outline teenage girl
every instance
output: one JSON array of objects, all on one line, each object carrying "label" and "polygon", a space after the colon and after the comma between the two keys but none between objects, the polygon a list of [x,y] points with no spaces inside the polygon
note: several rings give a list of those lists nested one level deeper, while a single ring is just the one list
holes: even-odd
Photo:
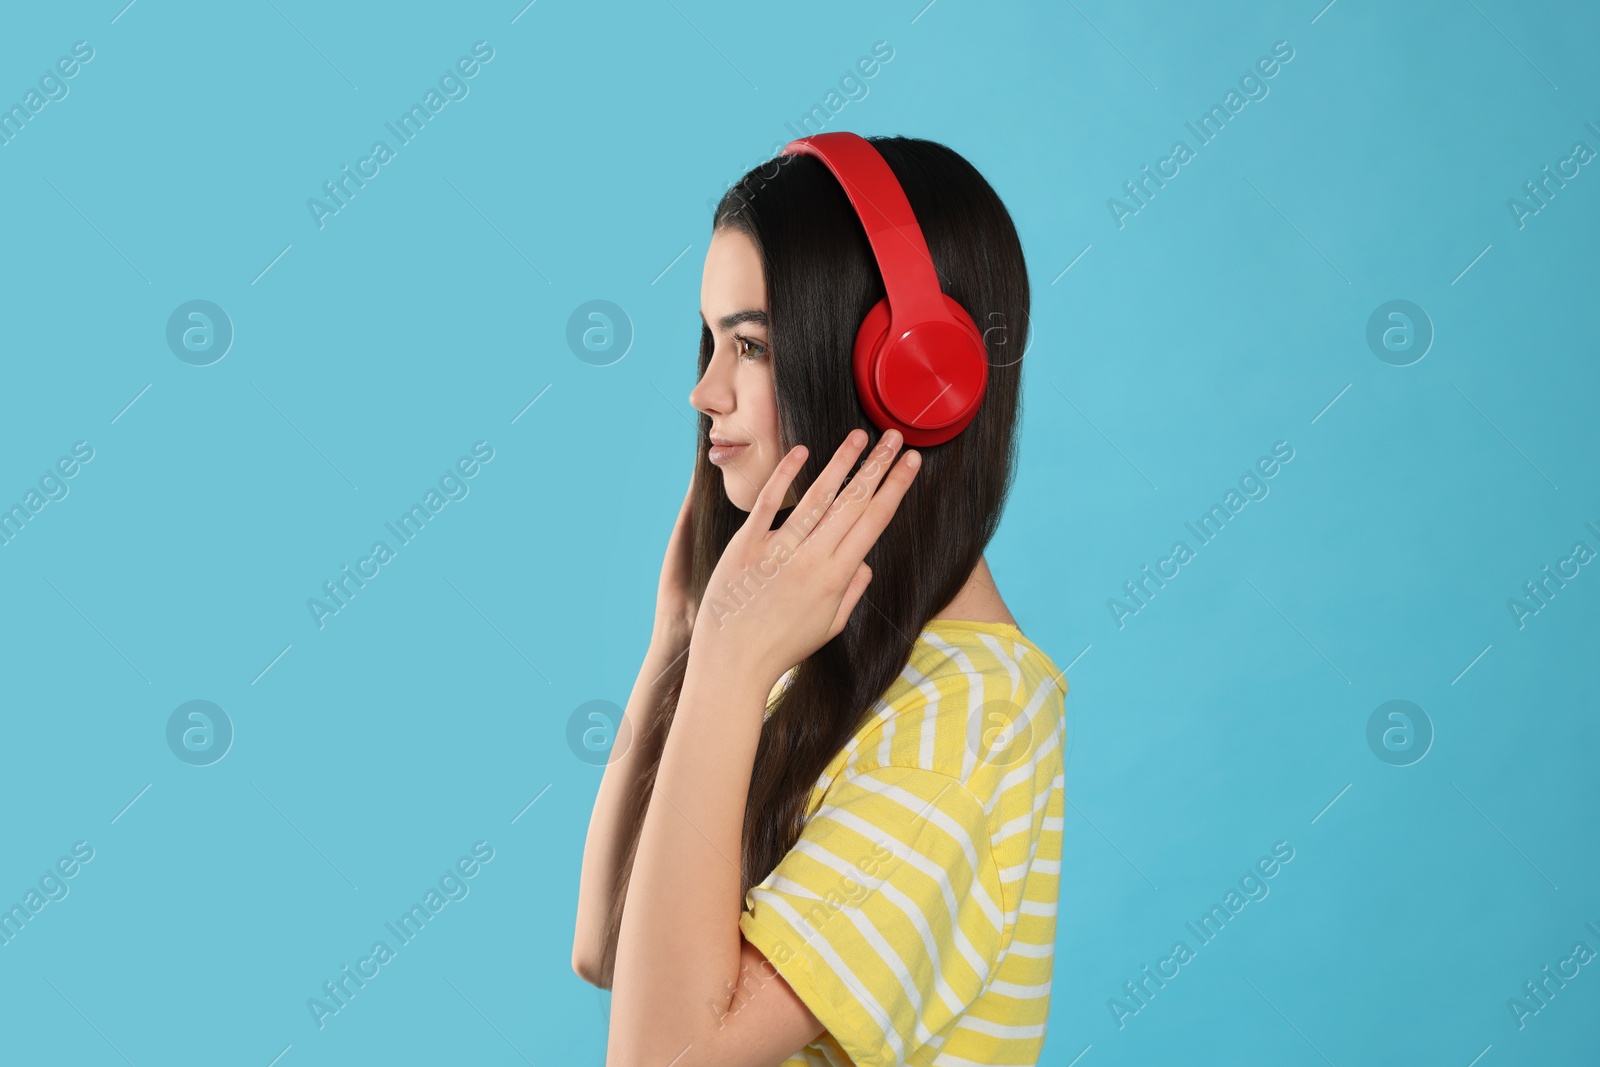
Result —
[{"label": "teenage girl", "polygon": [[[607,1063],[642,1067],[1037,1063],[1049,1006],[1063,810],[1064,679],[1049,657],[1021,633],[983,559],[1011,484],[1030,287],[1018,237],[1007,210],[976,168],[946,146],[921,139],[826,134],[840,155],[869,146],[889,169],[919,228],[866,229],[894,194],[853,172],[792,146],[730,189],[716,210],[701,285],[699,379],[689,398],[701,415],[694,473],[664,554],[651,641],[595,803],[584,853],[573,956],[576,974],[613,993]],[[888,243],[906,242],[981,333],[982,398],[960,431],[934,444],[913,422],[885,427],[864,408],[852,362],[858,327],[894,287]],[[847,189],[885,204],[853,204]]]}]

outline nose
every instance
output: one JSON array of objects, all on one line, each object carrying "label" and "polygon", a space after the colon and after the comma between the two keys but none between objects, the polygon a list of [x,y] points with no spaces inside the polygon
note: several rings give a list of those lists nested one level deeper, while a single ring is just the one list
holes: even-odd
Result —
[{"label": "nose", "polygon": [[697,410],[708,415],[722,415],[732,411],[734,404],[734,394],[731,369],[719,346],[714,348],[705,373],[689,395],[689,403]]}]

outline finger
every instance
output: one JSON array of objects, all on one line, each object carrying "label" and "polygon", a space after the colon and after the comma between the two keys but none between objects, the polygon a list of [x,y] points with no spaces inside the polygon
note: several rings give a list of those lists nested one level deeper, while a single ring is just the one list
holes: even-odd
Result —
[{"label": "finger", "polygon": [[796,445],[779,462],[757,495],[743,529],[752,529],[763,535],[770,531],[772,520],[787,494],[790,485],[804,463],[807,453],[806,445]]},{"label": "finger", "polygon": [[793,547],[803,541],[822,520],[839,487],[869,440],[866,430],[855,429],[848,434],[830,461],[798,503],[780,531]]},{"label": "finger", "polygon": [[912,450],[907,452],[893,468],[854,523],[850,524],[834,549],[835,557],[845,560],[861,560],[886,528],[920,468],[922,458],[919,452]]},{"label": "finger", "polygon": [[[832,554],[836,552],[842,539],[860,517],[888,471],[903,440],[898,430],[890,429],[883,435],[878,444],[845,489],[833,500],[812,538],[818,549]],[[858,555],[846,561],[850,566],[860,560],[862,556]]]},{"label": "finger", "polygon": [[685,524],[692,513],[694,496],[694,479],[692,474],[690,482],[680,509],[677,521],[679,525]]},{"label": "finger", "polygon": [[669,550],[682,547],[680,543],[692,539],[692,518],[694,495],[694,479],[691,474],[689,487],[682,502],[669,536]]},{"label": "finger", "polygon": [[863,561],[858,567],[850,583],[847,587],[839,608],[828,634],[829,641],[841,632],[872,578],[871,568]]}]

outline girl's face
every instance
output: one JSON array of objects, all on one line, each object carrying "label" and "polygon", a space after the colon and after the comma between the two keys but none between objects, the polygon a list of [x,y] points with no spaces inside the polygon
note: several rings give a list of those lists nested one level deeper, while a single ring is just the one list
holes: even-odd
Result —
[{"label": "girl's face", "polygon": [[[705,373],[690,394],[690,403],[712,421],[710,459],[721,471],[728,500],[747,513],[783,455],[770,349],[764,271],[757,247],[748,235],[726,226],[714,230],[704,266],[701,295],[701,317],[713,340],[712,354]],[[794,502],[792,486],[785,507]]]}]

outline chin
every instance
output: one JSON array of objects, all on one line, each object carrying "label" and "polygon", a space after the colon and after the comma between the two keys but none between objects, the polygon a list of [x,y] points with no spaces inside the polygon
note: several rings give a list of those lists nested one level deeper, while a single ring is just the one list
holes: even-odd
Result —
[{"label": "chin", "polygon": [[722,473],[725,494],[732,505],[741,511],[748,513],[754,505],[756,493],[749,488],[741,477],[730,470],[724,469]]},{"label": "chin", "polygon": [[[775,468],[766,470],[757,477],[749,472],[730,465],[719,468],[722,475],[725,494],[731,503],[742,512],[749,513],[753,508],[760,490],[771,476]],[[784,502],[780,505],[779,510],[793,506],[793,502],[787,498],[794,495],[792,490]]]}]

